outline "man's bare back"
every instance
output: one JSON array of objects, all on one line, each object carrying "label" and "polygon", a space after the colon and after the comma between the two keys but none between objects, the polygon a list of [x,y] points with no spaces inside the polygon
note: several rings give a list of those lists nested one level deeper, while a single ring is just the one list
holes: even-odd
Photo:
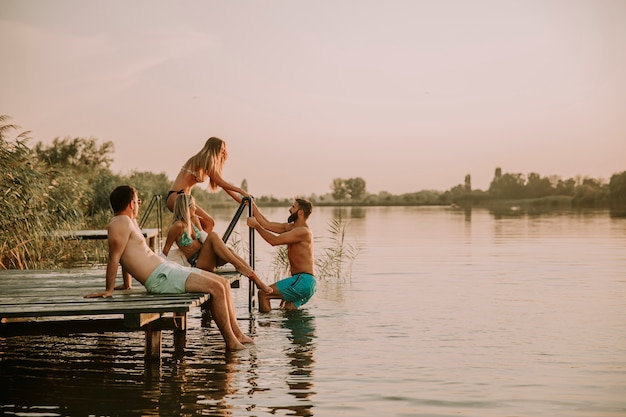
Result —
[{"label": "man's bare back", "polygon": [[[123,215],[119,215],[113,217],[109,225],[108,232],[109,244],[115,247],[122,246],[119,262],[128,272],[140,282],[144,284],[149,276],[164,260],[149,248],[142,233],[135,220]],[[109,252],[115,253],[118,251],[114,250]]]}]

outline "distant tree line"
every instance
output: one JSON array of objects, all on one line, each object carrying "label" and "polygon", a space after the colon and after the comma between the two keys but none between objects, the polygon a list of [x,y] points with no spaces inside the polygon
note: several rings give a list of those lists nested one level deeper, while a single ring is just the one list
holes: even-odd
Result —
[{"label": "distant tree line", "polygon": [[317,203],[323,205],[343,204],[348,205],[444,205],[477,206],[522,200],[537,205],[579,208],[608,207],[626,207],[626,171],[614,174],[608,183],[602,180],[585,177],[562,179],[557,176],[543,177],[539,174],[504,173],[498,166],[488,190],[472,189],[470,174],[466,175],[462,184],[457,185],[446,191],[426,190],[396,195],[385,192],[371,194],[366,192],[366,182],[361,178],[342,179],[337,177],[331,184],[331,193],[324,196],[316,196]]},{"label": "distant tree line", "polygon": [[565,204],[575,208],[584,208],[620,206],[626,199],[626,171],[619,173],[613,174],[609,182],[603,180],[586,177],[580,177],[565,179],[555,176],[543,177],[537,173],[530,173],[526,175],[519,173],[503,173],[502,169],[498,167],[487,191],[471,189],[471,179],[468,174],[463,185],[457,185],[444,194],[447,200],[453,203],[464,205],[473,204],[487,204],[491,202],[505,200],[532,200],[537,204],[543,201],[547,205],[561,205]]},{"label": "distant tree line", "polygon": [[[9,116],[0,116],[0,188],[1,192],[0,204],[0,268],[45,268],[71,262],[78,256],[88,256],[80,252],[84,246],[59,245],[57,232],[81,229],[104,229],[110,218],[109,193],[119,184],[131,184],[138,188],[141,199],[147,203],[154,198],[164,199],[172,183],[165,173],[133,172],[126,176],[111,172],[114,147],[112,142],[99,143],[95,138],[56,138],[48,146],[40,142],[30,147],[30,131],[19,132],[20,127],[9,123]],[[574,207],[609,207],[626,211],[626,171],[614,174],[609,182],[583,177],[563,180],[556,176],[542,177],[538,174],[503,173],[498,167],[487,191],[472,189],[470,175],[465,175],[464,182],[446,191],[426,190],[396,195],[384,191],[377,194],[367,193],[365,180],[359,177],[346,179],[336,178],[331,182],[329,194],[307,196],[317,205],[433,205],[486,206],[499,202],[523,199],[538,204]],[[196,186],[192,191],[199,205],[211,208],[236,204],[224,192],[210,193]],[[272,196],[255,196],[258,205],[282,205],[292,203],[287,199],[278,199]],[[153,211],[147,221],[152,225],[159,214],[168,224],[171,216],[163,204],[161,213]],[[240,187],[247,190],[247,180]]]}]

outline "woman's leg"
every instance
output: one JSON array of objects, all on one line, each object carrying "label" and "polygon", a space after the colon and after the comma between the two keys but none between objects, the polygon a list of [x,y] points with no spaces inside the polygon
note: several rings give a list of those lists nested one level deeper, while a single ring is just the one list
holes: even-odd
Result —
[{"label": "woman's leg", "polygon": [[209,233],[202,246],[200,252],[196,266],[198,268],[212,272],[213,272],[218,265],[218,254],[214,246],[214,241],[216,240],[212,237],[218,235],[214,232]]},{"label": "woman's leg", "polygon": [[271,293],[272,289],[268,286],[259,278],[251,267],[239,256],[235,252],[228,248],[219,236],[214,232],[209,234],[203,245],[198,261],[196,265],[199,268],[212,271],[224,261],[231,264],[241,273],[253,281],[258,288],[267,293]]}]

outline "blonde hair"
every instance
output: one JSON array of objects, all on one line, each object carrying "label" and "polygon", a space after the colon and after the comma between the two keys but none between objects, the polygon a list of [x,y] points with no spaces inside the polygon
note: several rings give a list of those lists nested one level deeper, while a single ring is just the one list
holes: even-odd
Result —
[{"label": "blonde hair", "polygon": [[173,212],[172,225],[178,221],[180,221],[186,226],[187,232],[191,237],[192,229],[192,225],[189,207],[196,201],[193,196],[185,194],[179,194],[175,201],[174,208]]},{"label": "blonde hair", "polygon": [[204,175],[209,176],[209,187],[212,191],[216,191],[218,187],[213,178],[213,173],[221,174],[224,162],[227,158],[226,146],[224,141],[222,139],[215,137],[211,137],[206,142],[203,148],[195,155],[190,158],[184,166],[188,169],[195,172],[198,179],[201,170]]}]

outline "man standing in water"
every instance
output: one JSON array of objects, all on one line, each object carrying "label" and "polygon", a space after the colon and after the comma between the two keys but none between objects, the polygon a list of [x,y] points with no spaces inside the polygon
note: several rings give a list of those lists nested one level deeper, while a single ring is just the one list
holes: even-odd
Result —
[{"label": "man standing in water", "polygon": [[[85,298],[111,297],[115,289],[131,289],[133,276],[151,293],[173,294],[180,293],[209,293],[211,297],[211,313],[226,343],[227,350],[245,350],[243,343],[249,343],[253,340],[245,335],[238,326],[228,280],[213,273],[195,268],[187,268],[173,262],[166,261],[151,250],[148,246],[136,220],[141,202],[134,187],[124,185],[116,188],[110,195],[110,202],[115,215],[111,220],[108,227],[108,241],[109,249],[106,272],[106,291],[86,295]],[[115,287],[116,277],[119,263],[122,267],[123,285]]]},{"label": "man standing in water", "polygon": [[262,313],[271,311],[270,299],[281,299],[281,306],[287,309],[296,309],[307,302],[315,294],[316,282],[314,275],[314,262],[313,233],[306,222],[312,211],[312,205],[310,201],[297,198],[289,210],[290,215],[286,223],[269,222],[253,202],[253,211],[254,217],[247,218],[247,225],[254,228],[261,236],[265,240],[272,246],[287,245],[288,257],[292,276],[283,279],[270,285],[274,292],[268,294],[262,291],[258,291],[259,309]]}]

